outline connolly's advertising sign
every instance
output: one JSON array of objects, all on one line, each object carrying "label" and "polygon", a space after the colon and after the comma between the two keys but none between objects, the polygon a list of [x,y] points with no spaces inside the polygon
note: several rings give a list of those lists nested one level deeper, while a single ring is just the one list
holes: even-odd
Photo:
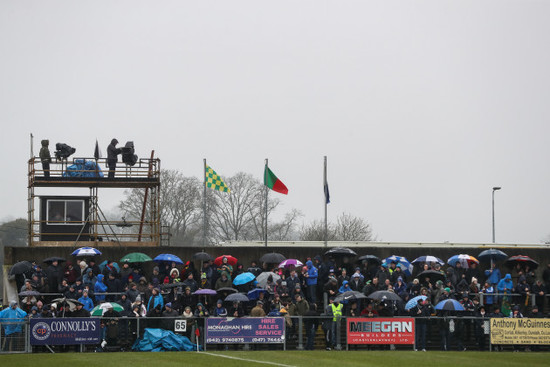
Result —
[{"label": "connolly's advertising sign", "polygon": [[33,318],[30,321],[30,337],[31,345],[64,345],[87,344],[96,344],[100,342],[100,318]]},{"label": "connolly's advertising sign", "polygon": [[491,318],[490,321],[491,326],[490,330],[491,344],[507,344],[540,345],[550,345],[550,319],[522,318]]},{"label": "connolly's advertising sign", "polygon": [[414,344],[415,338],[415,328],[414,319],[410,318],[347,318],[347,344]]},{"label": "connolly's advertising sign", "polygon": [[221,343],[284,343],[285,337],[285,322],[283,317],[266,317],[264,318],[206,318],[206,343],[214,344]]}]

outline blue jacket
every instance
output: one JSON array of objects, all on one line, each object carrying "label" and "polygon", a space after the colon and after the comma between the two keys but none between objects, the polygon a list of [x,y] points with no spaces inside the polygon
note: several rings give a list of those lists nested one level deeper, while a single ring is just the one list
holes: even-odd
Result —
[{"label": "blue jacket", "polygon": [[346,280],[345,279],[342,283],[342,285],[339,289],[339,293],[343,293],[347,291],[351,291],[352,290],[349,285],[349,282]]},{"label": "blue jacket", "polygon": [[152,309],[156,308],[159,304],[161,309],[164,308],[164,302],[163,297],[159,294],[155,296],[151,296],[148,302],[147,308],[147,312],[148,312]]},{"label": "blue jacket", "polygon": [[491,272],[491,270],[485,270],[485,275],[487,278],[487,282],[492,285],[494,284],[498,284],[501,279],[501,274],[499,269],[498,268],[494,268]]},{"label": "blue jacket", "polygon": [[506,274],[504,278],[499,281],[498,286],[497,284],[498,293],[505,293],[510,294],[512,291],[514,287],[513,288],[513,284],[510,273]]},{"label": "blue jacket", "polygon": [[80,302],[84,305],[83,308],[88,311],[91,312],[94,306],[94,304],[91,298],[86,296],[86,297],[83,296],[78,299],[79,303]]},{"label": "blue jacket", "polygon": [[105,295],[98,295],[98,293],[103,293],[107,292],[107,287],[103,282],[104,275],[100,273],[97,277],[97,280],[95,284],[94,289],[95,297],[98,302],[105,300]]},{"label": "blue jacket", "polygon": [[308,270],[308,275],[306,283],[308,285],[315,285],[317,284],[318,272],[317,268],[314,266],[311,260],[308,260],[306,263]]},{"label": "blue jacket", "polygon": [[5,331],[5,335],[10,335],[14,333],[21,332],[22,330],[22,323],[27,315],[27,313],[18,307],[15,310],[10,307],[0,311],[0,321]]}]

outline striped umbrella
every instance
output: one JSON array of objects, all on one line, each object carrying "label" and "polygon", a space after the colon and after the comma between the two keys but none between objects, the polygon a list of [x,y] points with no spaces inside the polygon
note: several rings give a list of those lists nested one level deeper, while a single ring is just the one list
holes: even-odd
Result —
[{"label": "striped umbrella", "polygon": [[296,259],[288,259],[281,262],[278,267],[280,268],[284,268],[297,267],[303,266],[303,263],[300,261]]},{"label": "striped umbrella", "polygon": [[447,263],[452,266],[456,266],[456,262],[460,262],[462,267],[465,268],[469,268],[470,264],[474,263],[479,264],[479,260],[472,256],[467,254],[458,254],[460,255],[455,255],[448,259]]},{"label": "striped umbrella", "polygon": [[76,256],[95,256],[103,254],[98,250],[92,247],[81,247],[74,251],[71,255]]},{"label": "striped umbrella", "polygon": [[444,261],[439,258],[434,256],[427,255],[425,256],[421,256],[412,261],[412,264],[423,263],[439,263],[440,265],[444,265]]}]

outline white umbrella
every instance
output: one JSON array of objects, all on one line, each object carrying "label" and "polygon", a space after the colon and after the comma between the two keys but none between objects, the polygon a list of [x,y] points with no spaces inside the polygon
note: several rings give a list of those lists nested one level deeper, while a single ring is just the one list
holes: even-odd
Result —
[{"label": "white umbrella", "polygon": [[264,272],[259,275],[256,278],[257,281],[259,286],[263,288],[264,287],[266,286],[269,276],[272,276],[274,282],[281,278],[279,275],[272,272]]}]

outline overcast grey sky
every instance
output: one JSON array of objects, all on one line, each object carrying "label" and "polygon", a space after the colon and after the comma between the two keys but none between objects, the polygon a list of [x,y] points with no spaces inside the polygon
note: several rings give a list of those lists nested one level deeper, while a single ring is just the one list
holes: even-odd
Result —
[{"label": "overcast grey sky", "polygon": [[[133,1],[28,1],[4,0],[0,2],[0,106],[2,167],[0,218],[26,217],[26,185],[29,133],[35,134],[35,153],[42,137],[76,146],[78,155],[92,155],[96,137],[104,150],[113,136],[123,143],[133,139],[139,156],[147,157],[154,148],[164,168],[177,169],[190,176],[202,177],[203,157],[221,176],[243,171],[262,177],[264,158],[270,158],[270,168],[290,189],[280,213],[296,207],[305,214],[304,221],[323,218],[322,157],[327,154],[331,196],[330,219],[343,211],[368,219],[380,241],[491,242],[491,187],[503,186],[496,194],[497,242],[538,243],[550,234],[549,156],[550,116],[550,1],[468,1]],[[108,192],[102,205],[105,211],[116,205],[121,193]]]}]

